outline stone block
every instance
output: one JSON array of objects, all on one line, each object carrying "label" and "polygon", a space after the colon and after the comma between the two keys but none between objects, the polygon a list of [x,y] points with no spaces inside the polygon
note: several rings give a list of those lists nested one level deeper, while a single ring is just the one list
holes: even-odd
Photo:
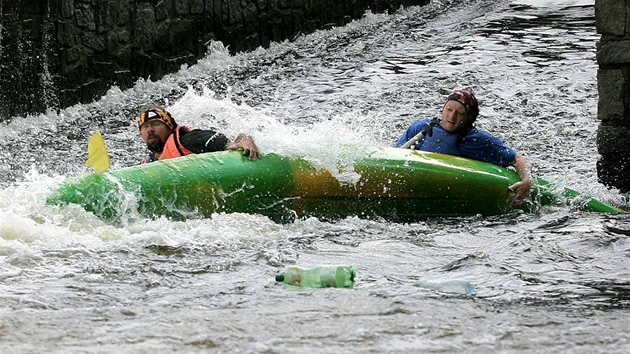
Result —
[{"label": "stone block", "polygon": [[[30,0],[32,1],[23,1],[21,2],[17,1],[21,7],[20,8],[20,13],[24,16],[30,18],[41,18],[51,11],[46,1],[36,1]],[[5,3],[10,3],[15,1],[5,1]]]},{"label": "stone block", "polygon": [[113,58],[115,58],[114,64],[115,68],[114,71],[129,71],[130,69],[133,58],[133,53],[132,48],[130,44],[126,44],[117,48],[117,50],[111,53]]},{"label": "stone block", "polygon": [[134,59],[131,63],[131,67],[130,68],[135,77],[151,77],[154,72],[154,65],[155,61],[152,55],[146,54],[142,52],[135,51],[133,55]]},{"label": "stone block", "polygon": [[191,19],[182,19],[175,21],[165,21],[157,25],[156,29],[157,33],[155,43],[156,51],[167,56],[179,55],[184,52],[189,53],[196,53],[197,49],[197,41],[190,39],[199,37],[200,28],[195,27],[195,21]]},{"label": "stone block", "polygon": [[117,22],[117,16],[118,12],[116,8],[116,4],[112,1],[105,1],[107,2],[97,3],[95,10],[95,21],[96,29],[97,33],[104,33],[113,29]]},{"label": "stone block", "polygon": [[133,76],[130,70],[128,69],[124,69],[126,70],[119,70],[114,72],[113,81],[115,85],[117,85],[122,88],[130,87],[133,85],[134,79],[133,81]]},{"label": "stone block", "polygon": [[596,141],[598,152],[602,155],[625,155],[630,157],[630,126],[614,126],[600,125],[598,129]]},{"label": "stone block", "polygon": [[68,21],[62,20],[57,22],[55,31],[56,33],[56,37],[57,43],[61,46],[66,47],[70,47],[76,44],[75,37],[76,39],[76,34],[77,30],[74,25],[74,21],[70,20]]},{"label": "stone block", "polygon": [[94,14],[94,9],[85,4],[80,4],[75,7],[75,22],[78,27],[84,30],[88,30],[93,31],[96,29],[96,26]]},{"label": "stone block", "polygon": [[156,21],[161,21],[167,19],[171,14],[171,10],[173,6],[173,1],[175,0],[165,0],[163,1],[159,1],[159,2],[155,4],[154,13],[155,11],[155,17]]},{"label": "stone block", "polygon": [[620,120],[624,115],[625,108],[624,105],[624,98],[623,94],[626,83],[622,69],[599,69],[597,72],[597,85],[599,94],[598,103],[598,118],[601,120]]},{"label": "stone block", "polygon": [[93,79],[84,83],[80,88],[81,100],[86,102],[105,93],[109,87],[109,83],[106,81],[98,79]]},{"label": "stone block", "polygon": [[83,58],[84,52],[77,46],[72,46],[74,47],[69,48],[63,52],[63,56],[62,61],[64,61],[68,64],[76,63],[77,62]]},{"label": "stone block", "polygon": [[174,0],[174,15],[186,15],[190,13],[190,7],[189,0]]},{"label": "stone block", "polygon": [[130,23],[131,9],[129,2],[131,0],[117,0],[117,1],[114,7],[116,11],[116,21],[117,25],[121,26],[125,26]]},{"label": "stone block", "polygon": [[190,5],[190,13],[193,14],[202,14],[204,11],[204,1],[202,0],[191,0]]},{"label": "stone block", "polygon": [[153,8],[149,6],[144,6],[136,12],[133,30],[134,35],[132,39],[134,48],[136,48],[142,51],[151,52],[155,49],[154,42],[155,42],[157,33],[155,15]]},{"label": "stone block", "polygon": [[21,31],[21,38],[30,41],[36,41],[41,40],[42,23],[40,21],[33,19],[26,19],[21,21],[20,27]]},{"label": "stone block", "polygon": [[82,37],[82,44],[86,47],[95,51],[99,52],[103,52],[107,48],[106,41],[106,37],[103,35],[99,35],[94,33],[86,32]]},{"label": "stone block", "polygon": [[112,62],[108,61],[101,61],[95,60],[93,66],[94,77],[101,78],[107,81],[114,77],[114,66]]},{"label": "stone block", "polygon": [[[76,84],[78,82],[82,82],[86,78],[90,76],[87,73],[86,66],[82,62],[78,62],[75,64],[66,66],[61,74],[64,79],[68,85]],[[81,85],[76,85],[77,88]]]},{"label": "stone block", "polygon": [[278,8],[283,9],[289,9],[296,8],[302,6],[303,6],[303,2],[298,0],[297,2],[300,2],[297,4],[295,4],[293,0],[278,0]]},{"label": "stone block", "polygon": [[609,40],[603,41],[598,45],[598,49],[596,55],[597,61],[599,65],[609,65],[630,64],[630,39],[626,40]]},{"label": "stone block", "polygon": [[[79,90],[80,89],[71,88],[67,88],[69,89],[64,89],[60,90],[59,95],[59,99],[60,105],[61,105],[65,107],[73,105],[81,101],[81,96]],[[62,81],[64,80],[59,80]]]},{"label": "stone block", "polygon": [[604,0],[596,0],[595,3],[596,27],[597,33],[604,34],[609,34],[617,36],[624,36],[625,31],[627,12],[626,5],[624,1]]},{"label": "stone block", "polygon": [[74,13],[74,1],[72,0],[61,0],[60,7],[61,18],[67,19],[72,18],[72,17]]},{"label": "stone block", "polygon": [[608,156],[604,156],[598,161],[596,165],[599,182],[607,186],[618,188],[621,193],[626,193],[630,192],[630,156],[610,155]]}]

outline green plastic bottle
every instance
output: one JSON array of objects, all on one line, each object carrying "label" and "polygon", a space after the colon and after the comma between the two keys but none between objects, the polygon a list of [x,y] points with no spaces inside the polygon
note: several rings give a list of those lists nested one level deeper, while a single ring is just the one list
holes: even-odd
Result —
[{"label": "green plastic bottle", "polygon": [[291,285],[314,288],[334,287],[339,288],[353,288],[356,274],[352,266],[344,265],[333,265],[331,266],[320,266],[308,269],[296,266],[289,267],[281,274],[275,276],[276,281]]}]

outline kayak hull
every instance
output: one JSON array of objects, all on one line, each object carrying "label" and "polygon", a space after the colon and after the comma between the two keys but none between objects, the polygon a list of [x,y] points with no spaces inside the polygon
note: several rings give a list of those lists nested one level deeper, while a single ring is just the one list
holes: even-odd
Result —
[{"label": "kayak hull", "polygon": [[[237,150],[187,156],[130,167],[100,174],[94,173],[79,179],[66,181],[48,197],[47,203],[57,205],[78,204],[99,217],[108,220],[119,220],[125,216],[152,217],[164,216],[176,219],[211,217],[215,213],[229,213],[236,212],[260,214],[280,222],[292,220],[296,217],[314,217],[329,219],[351,216],[367,218],[382,218],[394,221],[412,221],[431,216],[498,215],[510,210],[513,196],[508,187],[520,179],[513,170],[486,163],[447,155],[395,148],[373,148],[354,161],[353,171],[359,177],[352,182],[342,182],[328,170],[317,168],[302,158],[268,154],[256,161],[249,161]],[[557,202],[557,197],[541,192],[545,203]]]}]

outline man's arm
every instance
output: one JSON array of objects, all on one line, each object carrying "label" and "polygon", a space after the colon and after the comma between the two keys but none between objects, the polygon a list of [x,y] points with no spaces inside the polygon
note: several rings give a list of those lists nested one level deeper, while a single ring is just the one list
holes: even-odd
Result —
[{"label": "man's arm", "polygon": [[231,150],[243,150],[243,154],[251,160],[256,160],[261,156],[257,147],[253,139],[249,136],[241,133],[236,138],[233,143],[227,144],[226,149]]},{"label": "man's arm", "polygon": [[226,150],[226,147],[230,140],[224,135],[213,130],[205,130],[195,129],[181,134],[180,137],[180,141],[185,148],[197,154],[200,153],[222,151]]},{"label": "man's arm", "polygon": [[512,161],[512,166],[514,166],[521,180],[515,183],[508,188],[515,193],[515,198],[517,201],[529,197],[530,191],[532,184],[532,180],[530,168],[529,164],[526,158],[521,154],[517,153],[513,162]]}]

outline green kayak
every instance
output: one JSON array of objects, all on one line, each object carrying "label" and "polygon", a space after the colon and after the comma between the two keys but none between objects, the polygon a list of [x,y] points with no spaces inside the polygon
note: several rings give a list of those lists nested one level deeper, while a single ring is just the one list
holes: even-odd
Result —
[{"label": "green kayak", "polygon": [[[354,216],[365,218],[382,218],[393,221],[412,221],[432,216],[498,215],[510,210],[513,197],[507,187],[520,179],[515,171],[491,164],[448,155],[395,148],[373,148],[354,161],[353,169],[357,176],[355,182],[342,182],[326,169],[317,168],[302,158],[268,154],[256,161],[249,161],[238,150],[187,156],[130,167],[99,174],[93,173],[79,179],[67,180],[49,196],[47,203],[52,205],[79,204],[102,219],[115,221],[127,216],[155,217],[162,216],[181,220],[189,218],[210,217],[213,213],[234,212],[261,214],[280,222],[311,216],[326,219]],[[564,188],[559,194],[552,184],[540,179],[533,196],[538,205],[558,204],[567,200],[578,200],[580,207],[589,211],[619,213],[625,211],[590,198],[585,198],[575,191]]]}]

